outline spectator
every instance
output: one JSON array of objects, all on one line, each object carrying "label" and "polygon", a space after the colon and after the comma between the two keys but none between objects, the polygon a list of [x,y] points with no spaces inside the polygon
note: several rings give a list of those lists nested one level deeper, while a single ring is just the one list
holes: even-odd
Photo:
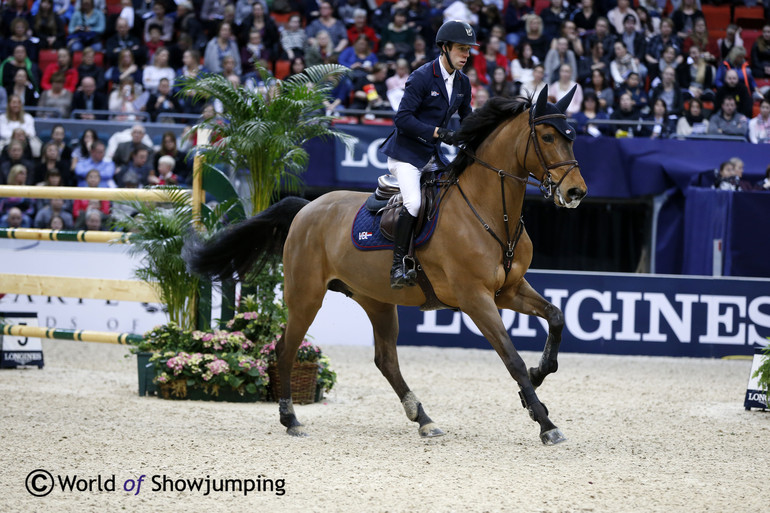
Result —
[{"label": "spectator", "polygon": [[156,173],[151,173],[148,179],[151,184],[156,185],[177,185],[179,181],[179,177],[173,173],[176,163],[175,159],[167,154],[159,158]]},{"label": "spectator", "polygon": [[[192,3],[188,0],[180,0],[177,4],[177,9],[175,25],[175,30],[179,35],[177,38],[177,45],[184,39],[188,39],[189,43],[188,47],[183,49],[182,53],[188,49],[199,49],[204,47],[206,43],[205,34],[201,23],[197,16]],[[174,53],[172,51],[172,57],[176,58]],[[251,4],[247,9],[251,10]]]},{"label": "spectator", "polygon": [[736,157],[728,160],[720,165],[719,171],[714,184],[714,188],[721,190],[732,191],[742,191],[755,189],[752,184],[742,179],[744,165],[741,159]]},{"label": "spectator", "polygon": [[242,72],[240,57],[240,52],[236,43],[232,36],[232,31],[230,23],[221,23],[217,32],[217,36],[211,39],[206,46],[204,58],[204,66],[212,73],[222,73],[222,59],[227,56],[232,57],[235,62],[235,73],[240,76]]},{"label": "spectator", "polygon": [[108,69],[106,75],[106,79],[111,83],[113,88],[117,86],[120,82],[129,78],[133,79],[136,84],[142,84],[143,70],[135,63],[133,53],[130,49],[124,48],[119,53],[118,61],[116,65]]},{"label": "spectator", "polygon": [[182,182],[186,182],[190,176],[192,170],[185,157],[185,154],[178,149],[177,139],[173,132],[168,131],[163,134],[159,151],[155,153],[152,162],[152,168],[157,169],[159,160],[163,155],[171,156],[176,162],[174,170]]},{"label": "spectator", "polygon": [[640,76],[639,62],[627,51],[625,43],[621,40],[617,40],[614,45],[614,50],[615,58],[611,61],[610,66],[611,77],[616,84],[622,84],[630,72]]},{"label": "spectator", "polygon": [[[71,169],[74,170],[79,161],[87,159],[90,154],[90,150],[94,141],[98,139],[96,132],[92,129],[85,129],[78,141],[77,145],[73,148],[72,155]],[[72,185],[77,185],[77,183],[73,183]]]},{"label": "spectator", "polygon": [[522,95],[533,99],[538,97],[543,88],[547,85],[544,79],[544,66],[538,63],[533,69],[532,80],[522,84],[520,91]]},{"label": "spectator", "polygon": [[658,34],[660,31],[660,16],[651,16],[648,10],[644,6],[640,5],[636,7],[635,11],[641,27],[641,33],[644,37],[646,42]]},{"label": "spectator", "polygon": [[304,57],[304,50],[307,39],[307,35],[301,25],[301,19],[299,15],[292,15],[289,19],[288,23],[280,35],[280,39],[282,50],[282,57],[292,61],[295,56]]},{"label": "spectator", "polygon": [[353,98],[351,104],[351,109],[372,110],[383,110],[392,111],[387,95],[387,87],[384,82],[387,77],[387,67],[381,63],[377,63],[373,68],[371,73],[353,78]]},{"label": "spectator", "polygon": [[490,83],[493,70],[497,67],[502,67],[505,71],[508,67],[507,57],[499,52],[499,46],[500,40],[495,36],[490,36],[488,41],[483,44],[483,52],[473,56],[473,65],[477,72],[480,82],[487,86]]},{"label": "spectator", "polygon": [[95,64],[96,54],[92,47],[89,46],[84,49],[82,53],[82,59],[80,64],[77,68],[77,74],[80,82],[84,77],[88,76],[93,78],[96,84],[97,89],[101,90],[105,88],[106,86],[105,72],[103,66]]},{"label": "spectator", "polygon": [[126,187],[125,180],[127,175],[132,175],[137,178],[138,184],[147,185],[149,177],[152,171],[152,161],[150,158],[150,150],[144,147],[138,147],[131,152],[129,160],[126,164],[116,168],[115,181],[118,187]]},{"label": "spectator", "polygon": [[86,46],[92,46],[95,51],[101,51],[102,47],[101,40],[105,30],[105,17],[102,11],[95,9],[93,0],[81,0],[80,10],[76,10],[71,19],[69,25],[69,34],[67,40],[68,47],[73,51],[80,51]]},{"label": "spectator", "polygon": [[7,110],[7,102],[8,100],[7,93],[4,87],[0,87],[0,112]]},{"label": "spectator", "polygon": [[758,144],[765,144],[770,143],[770,99],[764,98],[760,104],[760,111],[758,115],[750,120],[749,125],[749,139],[751,143]]},{"label": "spectator", "polygon": [[[347,32],[342,22],[333,17],[333,8],[332,4],[326,1],[321,1],[319,4],[319,18],[309,23],[306,28],[309,44],[313,44],[313,40],[317,38],[319,32],[325,31],[329,37],[333,48],[334,53],[338,54],[348,45],[347,36]],[[408,29],[405,24],[407,16],[403,15],[403,21],[404,27]],[[386,42],[382,39],[382,43]]]},{"label": "spectator", "polygon": [[59,216],[55,215],[51,218],[50,224],[49,222],[48,228],[52,230],[63,230],[65,227],[63,219]]},{"label": "spectator", "polygon": [[722,100],[720,110],[712,115],[709,121],[709,126],[708,133],[713,134],[728,135],[745,137],[748,129],[748,122],[746,116],[738,112],[735,98],[730,96],[725,96]]},{"label": "spectator", "polygon": [[[101,91],[97,91],[95,80],[91,77],[86,77],[82,80],[80,90],[73,95],[72,106],[72,110],[88,111],[76,114],[76,118],[85,120],[106,119],[106,114],[95,114],[91,111],[103,111],[108,110],[108,100]],[[130,56],[130,51],[126,51]]]},{"label": "spectator", "polygon": [[[595,69],[592,73],[590,83],[585,87],[584,94],[590,91],[595,95],[599,110],[603,112],[611,112],[615,102],[615,98],[613,89],[610,86],[604,73],[600,69]],[[601,44],[596,46],[601,49]]]},{"label": "spectator", "polygon": [[202,0],[202,2],[197,4],[200,9],[199,18],[203,24],[204,30],[211,34],[215,33],[218,26],[225,20],[225,12],[224,10],[226,3],[220,0]]},{"label": "spectator", "polygon": [[717,89],[715,100],[716,105],[721,105],[723,97],[729,96],[735,99],[737,107],[737,111],[749,118],[753,115],[753,104],[751,95],[747,89],[745,83],[740,81],[737,71],[732,69],[727,71],[724,77],[724,84]]},{"label": "spectator", "polygon": [[624,31],[624,21],[626,16],[630,15],[635,19],[634,30],[639,31],[641,27],[636,13],[630,5],[630,0],[617,0],[617,6],[607,12],[607,19],[617,34],[622,34]]},{"label": "spectator", "polygon": [[489,93],[488,89],[483,86],[479,88],[472,104],[472,109],[475,110],[481,108],[486,104],[490,97],[490,93]]},{"label": "spectator", "polygon": [[290,75],[286,78],[290,78],[296,75],[303,74],[306,68],[306,65],[303,57],[296,56],[291,60],[290,65]]},{"label": "spectator", "polygon": [[606,58],[610,60],[614,57],[614,43],[616,39],[615,35],[611,33],[609,21],[605,17],[601,16],[597,19],[594,32],[586,35],[586,46],[592,48],[597,44],[602,44]]},{"label": "spectator", "polygon": [[634,108],[637,113],[645,114],[649,111],[648,100],[648,96],[644,88],[641,84],[640,78],[638,74],[630,71],[627,76],[625,81],[616,89],[615,94],[616,102],[624,92],[628,92],[630,94],[634,104]]},{"label": "spectator", "polygon": [[14,19],[11,23],[9,34],[11,36],[5,41],[3,55],[10,55],[15,47],[15,46],[20,45],[24,46],[30,59],[34,61],[38,61],[39,45],[39,40],[31,37],[31,30],[27,18],[20,17]]},{"label": "spectator", "polygon": [[766,23],[763,27],[761,36],[754,43],[751,50],[751,70],[755,78],[770,78],[770,23]]},{"label": "spectator", "polygon": [[[646,48],[646,42],[645,37],[641,31],[637,30],[636,26],[638,19],[628,13],[624,18],[623,25],[623,31],[619,33],[618,38],[624,42],[628,51],[640,65],[640,70],[643,65]],[[646,73],[642,72],[640,74],[644,75]]]},{"label": "spectator", "polygon": [[[107,66],[118,66],[120,61],[122,50],[129,50],[133,57],[133,62],[144,63],[146,59],[146,52],[142,43],[139,38],[131,34],[129,24],[127,20],[119,17],[115,22],[115,34],[110,37],[106,42],[104,56]],[[114,81],[116,84],[119,80]]]},{"label": "spectator", "polygon": [[766,169],[766,178],[756,183],[755,190],[763,190],[765,191],[770,190],[770,165],[768,165]]},{"label": "spectator", "polygon": [[679,64],[685,59],[681,56],[682,50],[682,44],[680,39],[674,32],[674,24],[672,20],[668,18],[663,18],[660,24],[660,33],[649,40],[646,46],[645,61],[648,69],[655,70],[660,69],[659,62],[665,48],[670,46],[674,48],[677,58]]},{"label": "spectator", "polygon": [[689,106],[682,117],[678,119],[676,134],[679,136],[700,135],[704,135],[708,132],[709,122],[703,115],[703,105],[700,99],[696,98],[692,98],[689,103]]},{"label": "spectator", "polygon": [[31,13],[28,9],[28,0],[11,0],[3,3],[2,18],[0,21],[0,33],[6,34],[11,32],[11,25],[13,20],[17,18],[28,18]]},{"label": "spectator", "polygon": [[544,62],[546,54],[550,47],[550,42],[543,34],[543,22],[541,17],[533,14],[527,17],[525,22],[526,32],[522,41],[528,43],[532,49],[533,54],[540,62]]},{"label": "spectator", "polygon": [[600,71],[608,81],[610,77],[610,64],[604,52],[604,46],[601,44],[594,44],[590,49],[589,54],[580,58],[578,62],[578,81],[583,84],[590,82],[594,71]]},{"label": "spectator", "polygon": [[519,48],[517,57],[511,61],[511,71],[510,73],[512,80],[520,86],[525,83],[530,83],[533,78],[533,72],[534,66],[538,64],[539,60],[533,54],[531,45],[527,42],[523,42]]},{"label": "spectator", "polygon": [[369,41],[365,35],[361,35],[354,43],[343,50],[339,56],[339,64],[346,66],[353,71],[352,76],[354,77],[371,73],[373,67],[378,61],[377,57],[371,50]]},{"label": "spectator", "polygon": [[141,106],[140,93],[132,78],[128,78],[121,81],[118,87],[113,88],[108,99],[108,111],[119,112],[122,114],[113,115],[112,119],[120,121],[132,121],[136,120],[135,114],[141,111]]},{"label": "spectator", "polygon": [[607,133],[607,125],[602,124],[598,125],[590,122],[596,120],[607,120],[609,115],[598,109],[598,103],[597,98],[593,91],[587,91],[584,94],[580,109],[580,111],[571,116],[574,119],[576,132],[580,134],[587,134],[596,137]]},{"label": "spectator", "polygon": [[[28,216],[34,215],[34,200],[24,197],[6,197],[0,199],[0,214],[8,214],[12,208],[16,208],[20,210],[23,215]],[[23,165],[17,164],[10,168],[8,177],[7,184],[11,186],[21,186],[28,185],[28,171]]]},{"label": "spectator", "polygon": [[743,82],[749,92],[753,93],[756,88],[756,83],[751,73],[751,69],[746,61],[746,50],[741,46],[737,46],[731,49],[726,59],[718,67],[715,79],[715,84],[718,89],[724,85],[725,77],[728,70],[735,70],[738,74],[740,82]]},{"label": "spectator", "polygon": [[182,107],[179,103],[178,97],[172,93],[170,81],[165,77],[160,80],[157,92],[150,94],[146,104],[146,110],[153,122],[174,122],[173,114],[182,111]]},{"label": "spectator", "polygon": [[403,10],[396,10],[393,14],[391,22],[385,27],[381,33],[381,45],[391,41],[394,44],[399,55],[404,55],[409,52],[414,43],[415,33],[407,23],[407,13]]},{"label": "spectator", "polygon": [[580,111],[580,107],[582,103],[583,95],[582,87],[573,80],[573,71],[569,64],[563,64],[559,70],[559,80],[553,83],[549,87],[549,98],[554,104],[567,94],[575,87],[575,92],[571,102],[565,112],[568,117],[573,115]]},{"label": "spectator", "polygon": [[29,82],[28,75],[24,69],[17,69],[12,82],[9,86],[6,91],[7,96],[15,95],[21,99],[23,106],[30,107],[35,107],[39,100],[39,94],[33,85]]},{"label": "spectator", "polygon": [[671,17],[674,24],[677,35],[682,39],[688,37],[693,31],[695,20],[704,17],[703,12],[698,9],[696,5],[696,0],[682,0],[680,7],[673,11]]},{"label": "spectator", "polygon": [[491,82],[488,88],[491,96],[500,96],[508,98],[513,98],[518,95],[518,86],[508,80],[505,68],[499,66],[494,69]]},{"label": "spectator", "polygon": [[565,37],[560,37],[555,40],[555,44],[547,53],[544,65],[546,77],[547,81],[555,81],[559,79],[561,65],[568,64],[572,70],[573,76],[570,78],[575,82],[577,79],[577,63],[575,55],[573,51],[569,49],[569,42]]},{"label": "spectator", "polygon": [[615,131],[615,137],[621,138],[626,137],[632,137],[642,132],[642,127],[639,123],[641,117],[635,106],[631,93],[627,92],[623,92],[619,98],[618,108],[613,111],[610,119],[622,122],[614,125]]},{"label": "spectator", "polygon": [[714,97],[713,87],[714,73],[713,67],[707,63],[698,46],[692,45],[689,50],[689,57],[677,68],[677,79],[684,92],[685,97],[701,98],[706,101],[712,101]]},{"label": "spectator", "polygon": [[651,112],[647,120],[655,123],[652,127],[646,126],[641,135],[648,136],[653,139],[663,139],[668,138],[676,132],[677,120],[677,115],[669,113],[665,102],[661,97],[653,98]]},{"label": "spectator", "polygon": [[0,228],[30,228],[32,223],[30,217],[22,212],[18,207],[11,207],[6,214],[0,217]]},{"label": "spectator", "polygon": [[[153,15],[145,21],[143,37],[145,42],[150,42],[150,27],[155,26],[160,28],[160,40],[166,43],[172,42],[174,35],[174,21],[173,17],[167,15],[167,11],[165,5],[161,2],[156,2],[153,3],[152,9]],[[201,14],[203,17],[203,12]]]},{"label": "spectator", "polygon": [[89,173],[94,170],[99,174],[99,180],[95,186],[102,187],[116,187],[113,179],[115,172],[115,166],[113,162],[104,159],[105,153],[105,146],[103,142],[99,140],[95,140],[91,146],[88,158],[78,161],[75,168],[75,174],[77,178],[79,187],[94,186],[87,182],[86,178]]},{"label": "spectator", "polygon": [[277,26],[271,17],[265,13],[265,9],[261,3],[257,1],[253,4],[251,14],[247,16],[240,28],[240,38],[243,43],[248,41],[250,32],[255,29],[260,32],[262,44],[266,47],[269,53],[274,56],[279,54],[280,36]]},{"label": "spectator", "polygon": [[144,68],[143,73],[142,83],[145,90],[151,93],[156,93],[158,89],[158,85],[161,79],[165,78],[169,81],[173,81],[176,75],[175,71],[168,64],[169,52],[167,48],[160,48],[153,57],[151,65]]},{"label": "spectator", "polygon": [[53,0],[39,0],[37,12],[31,20],[32,30],[32,34],[40,40],[39,44],[41,49],[57,49],[62,47],[66,44],[64,24],[61,17],[54,11],[54,4]]},{"label": "spectator", "polygon": [[69,184],[71,181],[69,163],[65,161],[61,160],[58,148],[55,142],[50,141],[43,146],[40,162],[35,166],[33,176],[33,183],[39,184],[45,181],[51,171],[56,171],[61,178],[62,183]]},{"label": "spectator", "polygon": [[148,26],[149,36],[149,40],[144,43],[145,47],[147,51],[147,58],[151,61],[156,51],[160,48],[165,46],[165,42],[161,38],[162,34],[161,27],[156,24],[151,24]]},{"label": "spectator", "polygon": [[[324,29],[316,33],[315,38],[309,38],[305,54],[306,65],[311,66],[321,64],[327,64],[335,61],[337,57],[330,36]],[[395,46],[392,43],[383,45],[383,50],[389,46],[395,50]]]},{"label": "spectator", "polygon": [[35,125],[33,117],[29,114],[24,112],[22,101],[20,97],[16,95],[10,95],[8,102],[8,110],[0,115],[0,146],[6,144],[11,138],[13,131],[17,128],[23,128],[28,138],[32,138],[36,136]]},{"label": "spectator", "polygon": [[38,211],[34,219],[34,228],[44,229],[49,227],[54,216],[59,217],[62,221],[62,228],[58,229],[72,229],[74,225],[72,214],[65,209],[65,201],[60,198],[52,198],[49,203]]},{"label": "spectator", "polygon": [[[386,85],[389,92],[395,89],[403,91],[410,73],[410,69],[408,61],[403,58],[397,60],[396,74],[386,80]],[[397,109],[394,105],[394,110],[398,110]]]},{"label": "spectator", "polygon": [[[519,45],[526,32],[525,27],[525,21],[528,15],[532,14],[533,11],[528,0],[511,0],[506,8],[504,21],[505,25],[506,39],[506,43],[514,47]],[[591,0],[584,0],[590,2]]]},{"label": "spectator", "polygon": [[139,149],[145,149],[149,152],[147,156],[151,156],[152,151],[152,147],[144,143],[146,135],[146,129],[142,124],[138,123],[133,125],[130,131],[130,140],[118,143],[114,152],[107,154],[112,160],[116,168],[126,166],[130,161],[131,155]]},{"label": "spectator", "polygon": [[562,0],[550,0],[549,6],[544,8],[539,14],[542,19],[544,36],[550,41],[559,36],[560,29],[563,22],[569,19],[568,13],[562,4]]},{"label": "spectator", "polygon": [[78,217],[78,221],[76,225],[76,229],[82,230],[101,231],[105,230],[107,215],[98,209],[89,207]]},{"label": "spectator", "polygon": [[[348,41],[351,46],[360,36],[363,35],[369,40],[370,45],[374,51],[377,51],[379,43],[379,37],[373,28],[367,25],[367,13],[365,9],[361,8],[358,8],[353,11],[353,24],[348,28],[347,33]],[[281,35],[282,41],[286,30]]]},{"label": "spectator", "polygon": [[594,0],[581,0],[581,7],[573,13],[572,18],[576,26],[578,34],[582,37],[594,31],[599,15],[594,7]]},{"label": "spectator", "polygon": [[[51,76],[51,89],[43,92],[38,103],[39,107],[57,108],[61,118],[68,118],[72,108],[73,98],[73,93],[64,88],[65,80],[65,74],[59,70]],[[51,115],[47,115],[41,112],[40,117],[54,117]]]},{"label": "spectator", "polygon": [[676,73],[673,67],[668,67],[663,72],[660,81],[651,92],[651,103],[658,99],[662,99],[668,112],[676,116],[680,115],[683,109],[683,100],[680,86],[676,80]]},{"label": "spectator", "polygon": [[[410,52],[408,52],[405,56],[409,63],[411,69],[413,70],[434,59],[434,54],[431,49],[427,47],[425,40],[422,36],[415,36],[414,45]],[[393,48],[393,53],[395,56],[395,45],[390,44]]]},{"label": "spectator", "polygon": [[[562,24],[560,30],[560,37],[563,37],[567,39],[569,49],[573,52],[577,59],[583,56],[585,52],[580,38],[577,32],[576,24],[570,20],[565,20]],[[554,44],[552,40],[552,49]]]},{"label": "spectator", "polygon": [[[26,170],[30,170],[34,169],[34,164],[31,160],[31,156],[24,156],[24,144],[18,140],[12,140],[3,150],[0,160],[0,184],[4,184],[9,183],[10,173],[11,169],[18,165],[22,166]],[[29,171],[25,177],[27,181],[26,185],[33,185],[33,176]]]},{"label": "spectator", "polygon": [[725,36],[718,40],[719,52],[718,58],[721,60],[725,60],[733,47],[743,47],[744,45],[743,41],[740,35],[741,28],[734,24],[729,24],[726,29]]},{"label": "spectator", "polygon": [[[206,73],[209,71],[200,65],[200,55],[197,50],[191,49],[184,52],[183,57],[183,66],[177,72],[177,80],[184,78],[195,78],[201,73]],[[180,93],[182,87],[177,84],[173,89],[175,97],[179,103],[182,112],[189,114],[199,114],[205,102],[201,99],[196,99],[194,91],[190,90],[184,93]]]},{"label": "spectator", "polygon": [[5,59],[0,65],[0,77],[2,77],[2,85],[7,88],[8,85],[12,83],[18,69],[23,69],[27,74],[29,80],[37,89],[40,83],[40,72],[38,66],[28,58],[26,48],[22,45],[17,45],[13,51],[13,55]]},{"label": "spectator", "polygon": [[46,90],[51,88],[50,78],[53,73],[60,71],[65,74],[65,88],[71,92],[74,93],[78,86],[79,80],[77,69],[72,66],[72,54],[67,48],[62,48],[57,51],[57,61],[48,65],[44,71],[41,83],[41,89]]},{"label": "spectator", "polygon": [[[52,127],[50,141],[56,146],[59,154],[59,159],[67,163],[68,169],[72,159],[72,152],[71,150],[64,141],[66,133],[62,124],[57,124]],[[67,183],[66,185],[75,185]]]},{"label": "spectator", "polygon": [[348,107],[353,88],[350,79],[347,77],[338,76],[331,79],[331,83],[333,87],[329,94],[328,98],[323,101],[324,110],[324,114],[328,116],[339,115],[338,111]]},{"label": "spectator", "polygon": [[710,37],[706,25],[705,18],[696,18],[694,23],[693,30],[683,42],[683,51],[686,56],[692,46],[697,46],[704,58],[710,63],[715,62],[719,52],[719,48],[715,39]]}]

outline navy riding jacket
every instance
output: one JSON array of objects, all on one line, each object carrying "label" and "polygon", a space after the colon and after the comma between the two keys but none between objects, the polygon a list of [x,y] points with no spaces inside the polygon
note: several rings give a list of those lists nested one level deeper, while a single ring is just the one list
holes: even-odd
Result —
[{"label": "navy riding jacket", "polygon": [[406,82],[405,91],[394,120],[395,129],[380,146],[380,151],[386,155],[400,161],[409,163],[421,170],[435,154],[445,165],[449,163],[439,149],[440,141],[433,137],[435,127],[446,127],[452,115],[458,111],[461,120],[471,113],[471,88],[469,78],[458,70],[455,74],[452,95],[452,99],[448,98],[447,91],[440,68],[441,62],[437,59],[423,65],[412,73]]}]

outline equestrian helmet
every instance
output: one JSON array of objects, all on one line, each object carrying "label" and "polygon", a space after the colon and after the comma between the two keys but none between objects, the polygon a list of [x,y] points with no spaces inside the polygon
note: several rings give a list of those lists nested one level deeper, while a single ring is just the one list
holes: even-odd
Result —
[{"label": "equestrian helmet", "polygon": [[439,29],[436,36],[436,42],[438,46],[450,42],[465,45],[478,46],[475,33],[472,27],[466,22],[455,20],[445,22]]}]

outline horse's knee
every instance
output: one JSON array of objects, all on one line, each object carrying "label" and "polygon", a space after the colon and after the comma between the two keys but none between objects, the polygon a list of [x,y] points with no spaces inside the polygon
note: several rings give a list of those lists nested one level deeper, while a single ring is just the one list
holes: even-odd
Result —
[{"label": "horse's knee", "polygon": [[551,330],[558,330],[559,332],[563,329],[564,325],[564,316],[562,311],[554,305],[549,303],[545,310],[548,322]]}]

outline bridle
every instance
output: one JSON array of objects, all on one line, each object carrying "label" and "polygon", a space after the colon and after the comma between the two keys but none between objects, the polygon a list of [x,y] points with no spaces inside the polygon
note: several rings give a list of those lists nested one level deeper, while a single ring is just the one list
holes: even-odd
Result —
[{"label": "bridle", "polygon": [[[577,160],[573,159],[547,164],[543,155],[536,133],[536,126],[552,119],[566,119],[566,115],[562,113],[547,114],[534,117],[534,105],[529,112],[529,123],[530,131],[525,149],[524,164],[526,166],[530,143],[533,146],[543,171],[542,178],[538,179],[536,175],[529,170],[526,178],[520,177],[496,167],[479,158],[473,153],[464,148],[459,149],[480,165],[497,173],[500,178],[503,215],[507,241],[505,242],[498,236],[484,220],[473,206],[455,178],[449,185],[456,185],[462,196],[476,217],[481,223],[484,228],[501,246],[503,253],[503,266],[506,278],[511,268],[514,258],[514,250],[521,236],[524,227],[523,216],[521,216],[512,238],[509,223],[509,218],[505,198],[505,179],[510,178],[523,184],[537,186],[545,198],[551,198],[554,190],[558,189],[569,173],[579,166]],[[558,182],[554,182],[550,170],[566,166],[570,166]],[[496,292],[497,296],[501,289]]]}]

